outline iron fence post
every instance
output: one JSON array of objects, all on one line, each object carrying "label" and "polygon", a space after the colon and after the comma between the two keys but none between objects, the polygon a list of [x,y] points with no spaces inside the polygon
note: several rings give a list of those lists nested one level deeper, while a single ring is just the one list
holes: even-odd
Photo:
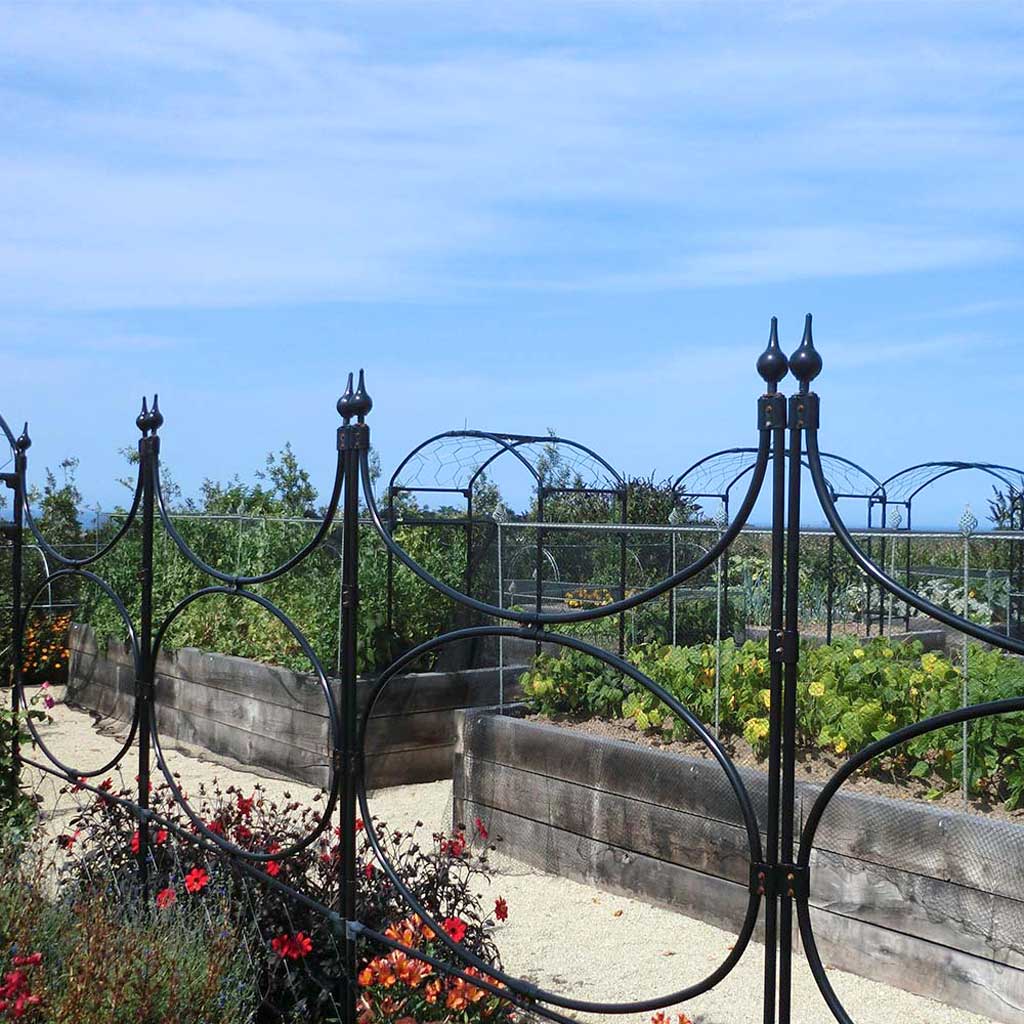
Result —
[{"label": "iron fence post", "polygon": [[[620,592],[620,600],[624,600],[626,596],[627,568],[627,534],[625,528],[628,522],[628,490],[624,487],[620,493],[621,504],[620,521],[623,528],[620,539],[619,562]],[[620,612],[618,626],[618,652],[621,658],[625,653],[626,643],[626,612]]]},{"label": "iron fence post", "polygon": [[149,880],[149,801],[155,665],[152,643],[153,605],[153,555],[156,464],[159,454],[159,438],[157,432],[164,420],[158,409],[158,397],[154,395],[152,410],[147,410],[145,398],[136,423],[143,435],[138,445],[142,483],[141,559],[139,571],[140,593],[139,642],[140,673],[136,683],[136,703],[138,718],[138,844],[137,861],[139,882],[143,900],[148,900]]},{"label": "iron fence post", "polygon": [[[358,584],[359,518],[359,486],[362,452],[369,448],[369,429],[364,422],[373,402],[365,390],[364,373],[360,370],[357,390],[353,394],[351,374],[347,390],[337,404],[344,421],[338,433],[338,443],[343,453],[344,467],[342,576],[342,644],[343,648],[341,690],[342,748],[340,752],[342,785],[341,814],[341,861],[342,877],[341,910],[345,928],[342,996],[344,1024],[356,1024],[358,988],[357,982],[358,952],[353,926],[357,921],[356,825],[358,779],[362,769],[357,752],[358,705],[357,694],[359,589]],[[350,423],[354,415],[357,423]]]},{"label": "iron fence post", "polygon": [[[782,683],[781,661],[773,655],[783,623],[784,582],[785,444],[787,413],[785,397],[778,392],[778,384],[788,373],[788,361],[778,345],[777,319],[773,316],[768,346],[757,362],[757,370],[769,386],[759,405],[759,431],[771,431],[772,473],[772,517],[769,639],[770,667],[768,818],[766,824],[766,865],[770,871],[778,863],[780,806],[779,771],[781,744],[781,705]],[[773,885],[765,893],[765,945],[763,1011],[764,1024],[774,1024],[776,1007],[778,904]]]},{"label": "iron fence post", "polygon": [[27,462],[27,449],[31,446],[27,422],[16,442],[13,474],[4,474],[4,483],[12,491],[11,562],[11,628],[12,632],[10,680],[11,686],[11,712],[9,797],[11,806],[17,803],[20,779],[19,719],[24,635],[27,611],[22,609],[23,569],[23,540],[25,485]]},{"label": "iron fence post", "polygon": [[[781,778],[781,862],[784,869],[792,868],[795,858],[795,754],[797,723],[797,686],[799,663],[799,584],[802,442],[802,434],[805,427],[817,428],[817,396],[810,392],[810,383],[820,373],[822,361],[813,344],[812,319],[808,313],[802,343],[789,359],[790,371],[799,382],[798,394],[791,396],[788,423],[790,434],[788,498],[786,533],[785,625],[781,641],[783,665],[782,749]],[[778,1024],[791,1024],[791,1002],[793,915],[796,888],[792,871],[786,876],[788,881],[780,885]]]},{"label": "iron fence post", "polygon": [[[536,563],[535,570],[536,575],[535,598],[535,609],[539,616],[543,610],[543,556],[544,532],[543,528],[545,509],[545,488],[543,483],[538,483],[538,499]],[[535,646],[535,654],[539,656],[542,649],[539,639]]]},{"label": "iron fence post", "polygon": [[833,632],[834,599],[835,581],[834,577],[835,571],[835,539],[833,534],[828,537],[827,552],[827,579],[826,602],[826,643],[831,645]]},{"label": "iron fence post", "polygon": [[[969,581],[970,573],[969,562],[970,554],[969,550],[970,538],[979,523],[968,505],[961,516],[959,525],[963,540],[962,553],[963,585],[963,619],[969,619]],[[962,755],[961,759],[962,781],[961,785],[963,805],[966,810],[969,804],[969,734],[968,723],[966,719],[961,723]],[[962,658],[962,682],[961,707],[967,707],[969,703],[968,637],[963,633],[961,654]]]}]

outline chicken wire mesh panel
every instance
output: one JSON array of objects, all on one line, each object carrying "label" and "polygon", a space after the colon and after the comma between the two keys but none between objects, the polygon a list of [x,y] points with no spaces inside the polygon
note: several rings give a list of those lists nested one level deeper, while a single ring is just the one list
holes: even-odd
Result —
[{"label": "chicken wire mesh panel", "polygon": [[[908,964],[914,964],[921,990],[942,1000],[943,974],[960,981],[950,987],[950,1002],[964,999],[955,986],[979,969],[986,978],[974,1003],[983,1019],[990,1019],[981,1007],[987,1002],[993,1019],[1012,1019],[1012,979],[1024,958],[1024,894],[1019,867],[1024,860],[1024,821],[1005,799],[1010,789],[1004,787],[998,797],[975,789],[965,806],[956,783],[963,731],[958,723],[890,747],[846,779],[824,809],[809,848],[811,926],[829,981],[841,1003],[851,1007],[856,996],[856,981],[833,968],[859,970],[858,957],[882,940],[893,953],[893,982],[914,989],[914,978],[906,973]],[[1024,732],[1024,717],[1018,712],[986,716],[970,722],[971,727],[1018,745]],[[798,785],[801,823],[806,821],[821,789],[817,784]],[[891,1020],[891,1009],[878,1005],[855,1019],[870,1024]],[[914,775],[923,760],[930,767]]]}]

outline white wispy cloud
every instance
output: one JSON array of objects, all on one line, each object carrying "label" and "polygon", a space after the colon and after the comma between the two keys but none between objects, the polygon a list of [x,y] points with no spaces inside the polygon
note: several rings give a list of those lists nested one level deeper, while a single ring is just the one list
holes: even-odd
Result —
[{"label": "white wispy cloud", "polygon": [[[1018,225],[1005,216],[1022,208],[1014,175],[1024,148],[1010,105],[992,101],[1021,92],[1024,60],[1010,43],[918,35],[888,39],[853,5],[788,4],[778,18],[758,9],[745,36],[720,29],[686,32],[686,18],[705,17],[700,7],[647,13],[673,21],[653,47],[588,37],[585,26],[625,7],[568,4],[576,36],[520,39],[524,18],[502,33],[486,15],[454,42],[415,44],[417,30],[450,8],[402,4],[387,31],[365,27],[366,4],[348,8],[191,5],[7,5],[0,18],[0,301],[12,307],[72,309],[199,306],[470,295],[480,288],[669,289],[906,272],[987,264],[1015,257]],[[768,28],[771,46],[756,45]]]}]

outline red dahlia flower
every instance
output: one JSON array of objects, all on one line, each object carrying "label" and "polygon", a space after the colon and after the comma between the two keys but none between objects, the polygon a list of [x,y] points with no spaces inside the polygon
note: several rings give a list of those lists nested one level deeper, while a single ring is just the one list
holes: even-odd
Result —
[{"label": "red dahlia flower", "polygon": [[204,889],[209,881],[209,876],[205,869],[198,867],[192,870],[189,874],[185,876],[185,886],[187,891],[192,894],[198,893]]},{"label": "red dahlia flower", "polygon": [[287,958],[295,960],[303,958],[313,951],[312,939],[300,931],[293,936],[287,933],[283,933],[271,941],[272,948],[282,959]]}]

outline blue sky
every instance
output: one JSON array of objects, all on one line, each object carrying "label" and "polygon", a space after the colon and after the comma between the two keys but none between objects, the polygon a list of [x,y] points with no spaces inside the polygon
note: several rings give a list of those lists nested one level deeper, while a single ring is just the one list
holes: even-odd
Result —
[{"label": "blue sky", "polygon": [[[0,408],[10,421],[32,420],[34,476],[69,453],[81,457],[80,483],[92,502],[117,500],[118,447],[133,443],[140,394],[161,392],[165,457],[189,491],[205,476],[247,475],[287,439],[324,489],[331,470],[336,401],[348,369],[365,364],[376,407],[370,420],[385,470],[427,434],[454,427],[543,432],[548,426],[593,445],[626,472],[674,474],[711,449],[752,443],[759,381],[752,368],[776,313],[787,350],[796,346],[808,310],[822,355],[823,444],[885,475],[911,462],[949,457],[1021,464],[1024,93],[1024,9],[1019,4],[721,3],[375,3],[192,5],[4,3],[0,7],[0,323],[4,340]],[[954,520],[967,497],[981,510],[986,484],[945,489],[928,518]]]}]

